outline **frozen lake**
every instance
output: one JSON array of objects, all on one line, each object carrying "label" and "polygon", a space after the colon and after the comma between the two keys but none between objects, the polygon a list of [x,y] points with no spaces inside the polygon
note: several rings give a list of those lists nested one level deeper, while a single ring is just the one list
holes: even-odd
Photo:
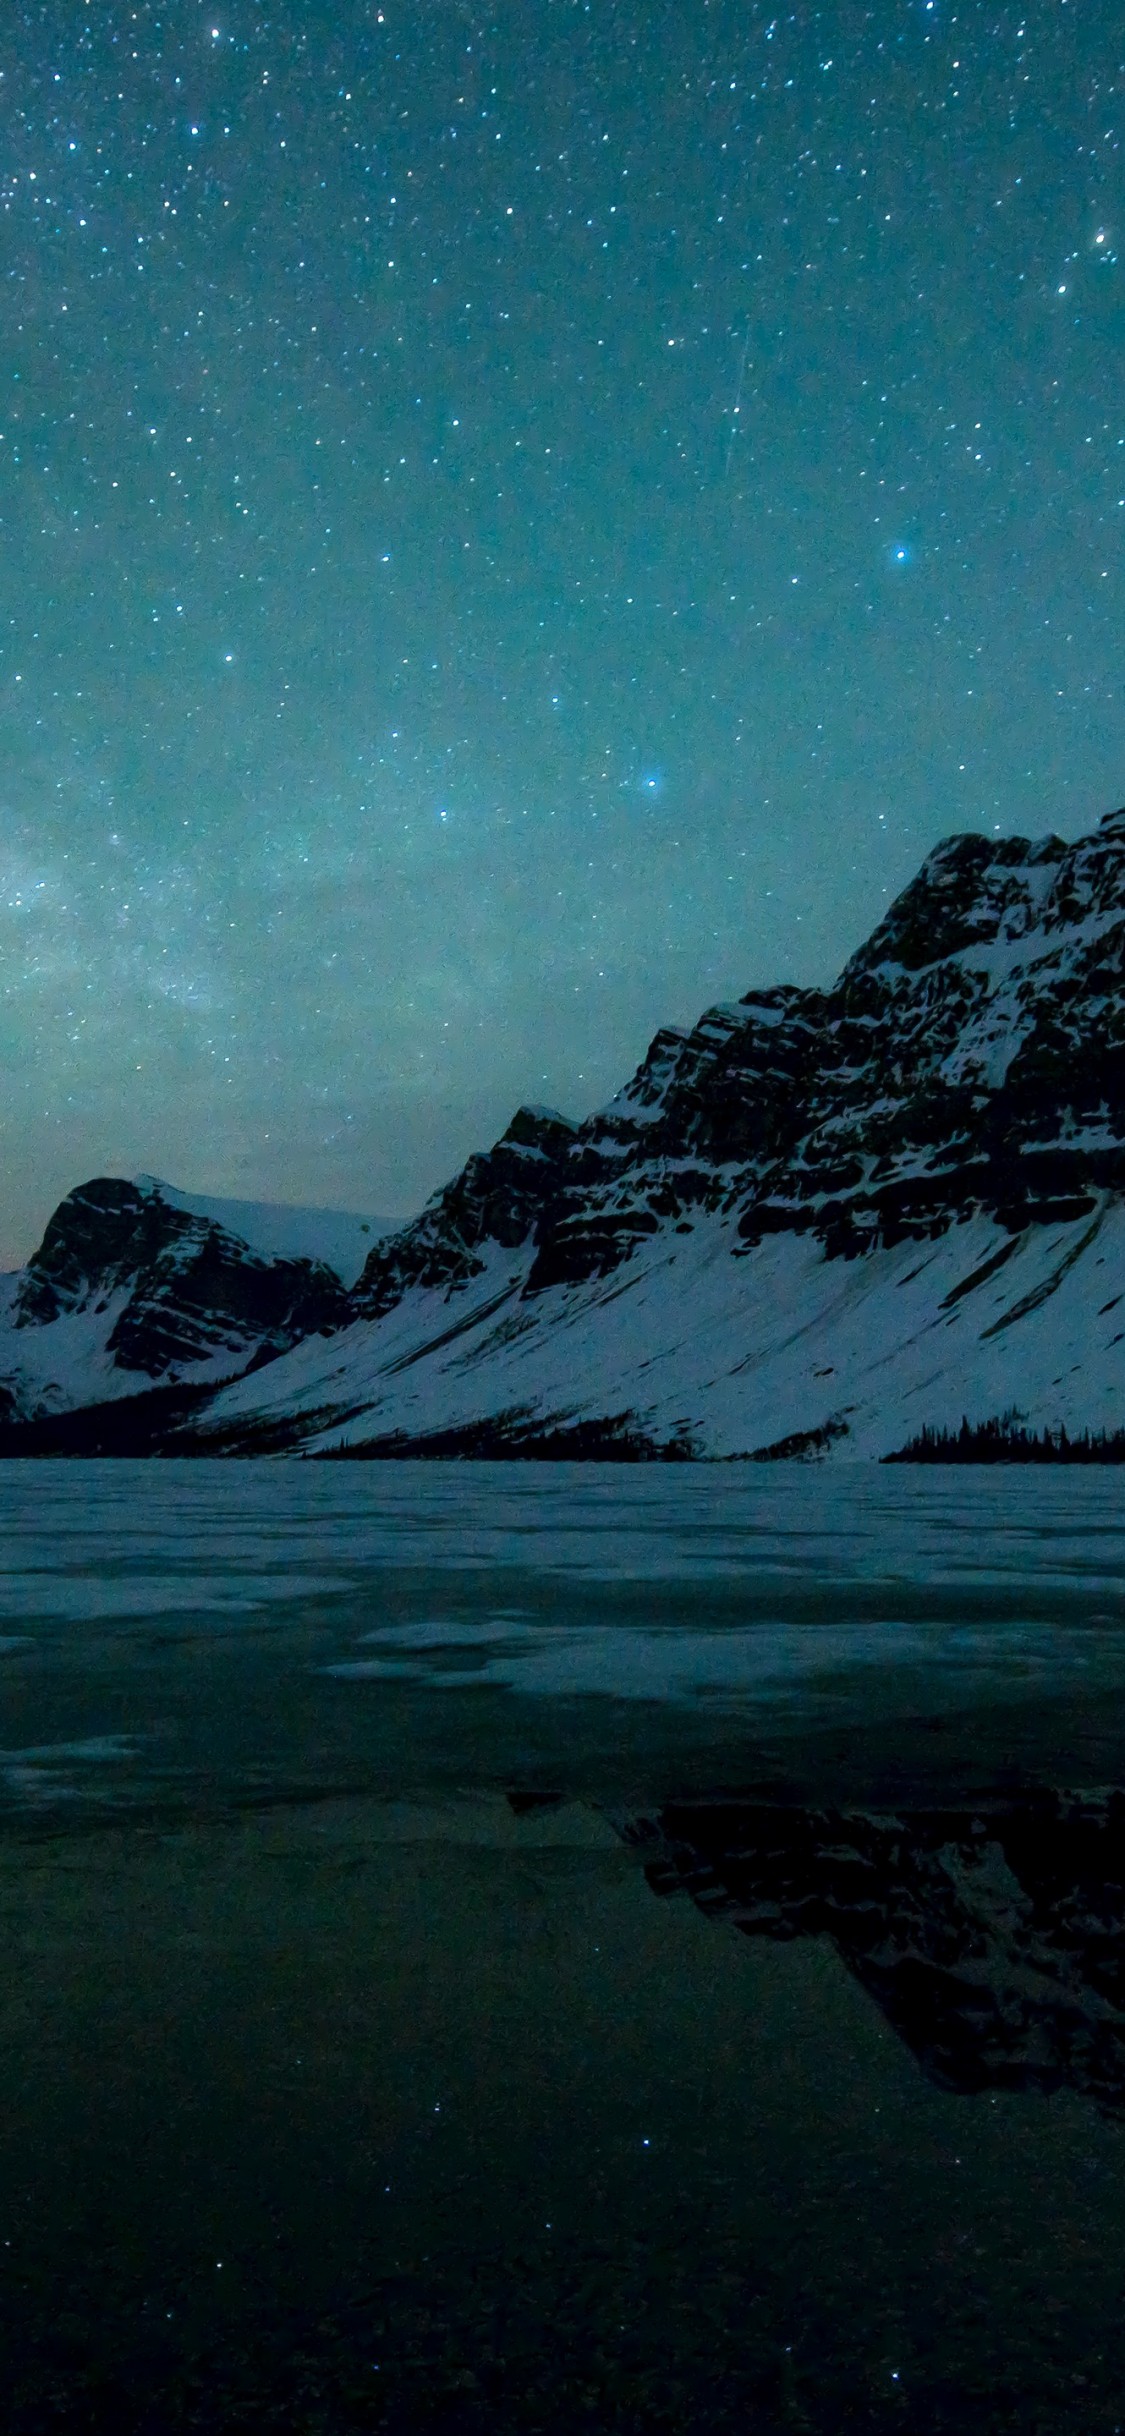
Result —
[{"label": "frozen lake", "polygon": [[648,2436],[648,2431],[1046,2431],[1103,2436],[1125,2424],[1119,2269],[1125,2223],[1125,1475],[1107,1470],[59,1462],[0,1465],[0,1898],[9,1964],[0,1990],[0,2315],[16,2433],[262,2428]]},{"label": "frozen lake", "polygon": [[373,1791],[427,1790],[431,1779],[506,1786],[524,1764],[579,1791],[604,1791],[620,1768],[654,1757],[653,1791],[678,1789],[683,1769],[752,1778],[763,1755],[784,1747],[791,1766],[813,1769],[841,1729],[851,1750],[896,1750],[924,1724],[944,1730],[954,1775],[980,1741],[1054,1737],[1056,1767],[1098,1777],[1115,1746],[1116,1696],[1125,1682],[1125,1480],[1113,1470],[494,1465],[490,1464],[101,1463],[0,1464],[0,1646],[6,1691],[0,1786],[10,1813],[216,1799],[336,1786]]}]

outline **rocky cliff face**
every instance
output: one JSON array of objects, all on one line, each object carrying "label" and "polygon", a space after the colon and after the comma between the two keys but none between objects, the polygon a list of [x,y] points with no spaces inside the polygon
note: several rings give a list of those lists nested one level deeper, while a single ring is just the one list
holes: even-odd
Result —
[{"label": "rocky cliff face", "polygon": [[269,1358],[315,1331],[338,1326],[348,1312],[343,1282],[326,1264],[306,1258],[268,1258],[205,1212],[167,1194],[154,1179],[132,1182],[102,1177],[75,1189],[55,1210],[38,1251],[13,1281],[0,1332],[0,1376],[7,1380],[8,1418],[143,1390],[153,1383],[232,1375]]},{"label": "rocky cliff face", "polygon": [[740,1242],[750,1247],[769,1231],[812,1231],[830,1254],[853,1254],[938,1230],[971,1212],[988,1211],[1010,1228],[1093,1212],[1100,1189],[1118,1190],[1125,1175],[1125,811],[1076,844],[958,836],[941,845],[830,991],[766,990],[708,1012],[691,1032],[660,1031],[639,1070],[611,1107],[578,1125],[538,1110],[521,1110],[495,1150],[476,1159],[409,1229],[371,1257],[355,1306],[373,1317],[391,1307],[408,1285],[465,1282],[489,1247],[535,1243],[526,1292],[606,1275],[659,1230],[701,1210],[737,1211]]}]

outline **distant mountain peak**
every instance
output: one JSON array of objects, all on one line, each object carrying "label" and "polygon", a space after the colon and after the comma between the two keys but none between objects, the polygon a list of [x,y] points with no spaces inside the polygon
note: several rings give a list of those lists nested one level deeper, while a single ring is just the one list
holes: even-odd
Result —
[{"label": "distant mountain peak", "polygon": [[348,1314],[347,1294],[382,1223],[338,1212],[192,1196],[148,1173],[132,1179],[98,1177],[74,1189],[53,1213],[38,1250],[11,1283],[0,1327],[0,1408],[31,1414],[142,1391],[151,1384],[228,1377],[260,1363],[317,1330],[341,1324]]}]

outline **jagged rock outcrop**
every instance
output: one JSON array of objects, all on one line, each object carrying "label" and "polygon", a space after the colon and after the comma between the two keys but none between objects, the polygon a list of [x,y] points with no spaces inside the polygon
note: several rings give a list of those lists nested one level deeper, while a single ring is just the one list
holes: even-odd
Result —
[{"label": "jagged rock outcrop", "polygon": [[343,1279],[323,1260],[265,1255],[209,1212],[151,1179],[98,1178],[71,1191],[50,1218],[41,1245],[13,1282],[0,1333],[0,1367],[8,1421],[147,1389],[150,1384],[237,1375],[314,1333],[341,1325],[349,1310]]},{"label": "jagged rock outcrop", "polygon": [[832,1253],[855,1254],[984,1209],[1010,1226],[1093,1212],[1096,1192],[1125,1180],[1125,811],[1077,843],[958,836],[939,846],[831,991],[769,989],[708,1012],[691,1032],[660,1031],[632,1081],[608,1109],[577,1125],[539,1111],[520,1111],[496,1149],[479,1157],[368,1265],[355,1307],[375,1317],[411,1286],[456,1283],[479,1271],[483,1245],[535,1242],[527,1293],[608,1274],[645,1238],[699,1208],[738,1209],[740,1239],[750,1246],[767,1232],[812,1229]]},{"label": "jagged rock outcrop", "polygon": [[1120,1189],[1125,1172],[1125,815],[1119,813],[1077,844],[956,837],[937,849],[869,941],[849,963],[825,1007],[823,1053],[793,1145],[744,1212],[741,1231],[750,1241],[767,1226],[811,1223],[832,1249],[853,1252],[936,1228],[979,1208],[1014,1230],[1031,1221],[1090,1214],[1100,1189]]},{"label": "jagged rock outcrop", "polygon": [[555,1111],[521,1106],[493,1150],[472,1156],[460,1174],[431,1200],[417,1220],[371,1253],[352,1297],[352,1314],[374,1319],[395,1306],[409,1288],[447,1288],[466,1284],[481,1272],[483,1244],[514,1250],[543,1222],[571,1173],[569,1160],[577,1128]]},{"label": "jagged rock outcrop", "polygon": [[1033,1791],[1018,1800],[989,1800],[971,1811],[936,1810],[882,1815],[729,1801],[672,1803],[650,1819],[618,1819],[619,1832],[642,1854],[650,1886],[663,1897],[686,1892],[707,1916],[771,1941],[826,1936],[934,2081],[963,2094],[1002,2089],[1075,2090],[1117,2115],[1125,2111],[1125,1795]]}]

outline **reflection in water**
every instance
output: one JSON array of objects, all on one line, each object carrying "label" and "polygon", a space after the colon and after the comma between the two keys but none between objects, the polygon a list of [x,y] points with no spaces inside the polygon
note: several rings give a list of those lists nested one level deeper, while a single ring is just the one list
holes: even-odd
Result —
[{"label": "reflection in water", "polygon": [[662,1897],[685,1891],[707,1916],[731,1922],[748,1936],[780,1941],[824,1935],[936,2083],[955,2091],[1072,2089],[1113,2111],[1125,2111],[1125,1795],[1042,1792],[979,1804],[971,1812],[919,1811],[887,1816],[723,1800],[670,1803],[651,1818],[622,1821],[622,1834],[643,1854],[647,1881]]}]

